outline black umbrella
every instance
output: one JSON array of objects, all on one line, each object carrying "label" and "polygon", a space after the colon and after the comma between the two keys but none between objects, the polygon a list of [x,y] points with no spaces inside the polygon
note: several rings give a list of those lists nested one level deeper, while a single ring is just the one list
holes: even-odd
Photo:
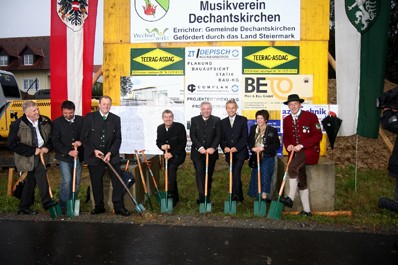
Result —
[{"label": "black umbrella", "polygon": [[321,121],[324,129],[326,131],[331,147],[332,151],[333,150],[335,141],[340,127],[342,122],[342,120],[336,116],[332,111],[328,116],[327,116]]}]

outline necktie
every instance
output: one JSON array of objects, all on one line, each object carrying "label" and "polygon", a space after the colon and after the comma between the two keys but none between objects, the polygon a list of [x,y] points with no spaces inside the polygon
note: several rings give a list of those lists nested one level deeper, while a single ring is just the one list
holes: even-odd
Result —
[{"label": "necktie", "polygon": [[105,121],[107,118],[105,115],[101,117],[103,118],[102,119]]},{"label": "necktie", "polygon": [[230,124],[232,128],[233,126],[234,120],[232,119],[234,118],[230,118]]}]

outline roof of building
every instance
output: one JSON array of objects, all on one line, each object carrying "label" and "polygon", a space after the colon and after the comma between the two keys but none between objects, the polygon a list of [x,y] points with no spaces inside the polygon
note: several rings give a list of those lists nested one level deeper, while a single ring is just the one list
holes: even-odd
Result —
[{"label": "roof of building", "polygon": [[[36,37],[30,37],[8,38],[0,38],[0,55],[9,55],[9,62],[7,66],[0,66],[0,70],[15,71],[38,70],[50,70],[50,36],[40,36]],[[32,65],[23,65],[23,56],[26,54],[34,54],[34,61]]]}]

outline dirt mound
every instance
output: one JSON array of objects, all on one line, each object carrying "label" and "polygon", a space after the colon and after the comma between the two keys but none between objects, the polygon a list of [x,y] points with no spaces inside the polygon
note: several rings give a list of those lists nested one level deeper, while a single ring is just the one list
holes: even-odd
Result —
[{"label": "dirt mound", "polygon": [[[346,166],[350,164],[357,164],[358,168],[371,168],[380,169],[387,168],[387,164],[391,153],[383,139],[379,135],[378,139],[373,139],[355,135],[347,137],[337,137],[333,151],[328,145],[326,157],[336,162],[336,165],[341,166]],[[329,81],[328,100],[330,104],[336,104],[336,79],[330,79]],[[386,91],[398,86],[398,85],[390,82],[386,80],[385,82],[384,91]],[[387,137],[393,145],[395,141],[396,135],[384,130]]]}]

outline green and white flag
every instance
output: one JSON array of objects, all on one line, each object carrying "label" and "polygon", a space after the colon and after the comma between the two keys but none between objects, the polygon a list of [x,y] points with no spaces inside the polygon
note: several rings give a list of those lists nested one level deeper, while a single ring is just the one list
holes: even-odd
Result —
[{"label": "green and white flag", "polygon": [[339,107],[339,116],[343,121],[339,135],[346,136],[357,134],[365,137],[378,138],[378,133],[380,112],[376,106],[376,100],[383,92],[385,67],[387,51],[388,31],[388,23],[391,6],[390,0],[335,0],[336,58],[336,71],[337,103]]}]

